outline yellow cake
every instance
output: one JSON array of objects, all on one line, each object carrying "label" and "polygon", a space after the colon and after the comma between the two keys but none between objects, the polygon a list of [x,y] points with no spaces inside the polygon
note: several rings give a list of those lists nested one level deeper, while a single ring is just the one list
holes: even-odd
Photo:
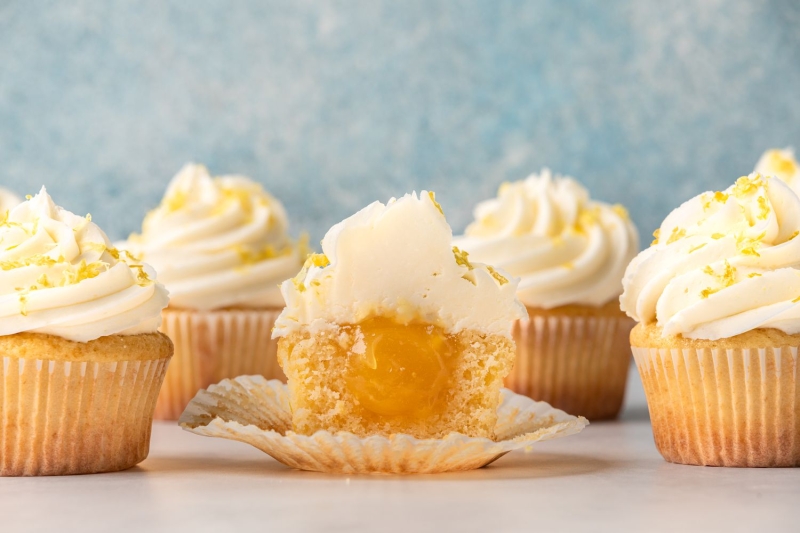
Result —
[{"label": "yellow cake", "polygon": [[800,344],[800,244],[800,198],[781,180],[752,173],[725,190],[700,194],[673,211],[662,224],[652,245],[632,261],[623,280],[622,308],[639,323],[629,337],[647,397],[656,445],[666,460],[683,464],[757,467],[800,466],[800,398],[798,394],[798,348]]},{"label": "yellow cake", "polygon": [[621,280],[626,266],[638,250],[638,235],[624,208],[589,199],[588,191],[572,178],[554,175],[546,169],[523,180],[502,184],[496,198],[479,203],[475,210],[475,219],[455,242],[477,260],[499,266],[521,279],[517,295],[527,308],[528,316],[513,327],[518,354],[516,365],[506,380],[506,385],[514,391],[593,420],[615,418],[621,408],[630,361],[628,334],[635,323],[620,311],[618,297],[622,291]]},{"label": "yellow cake", "polygon": [[57,475],[115,471],[133,466],[147,457],[154,405],[173,349],[171,341],[158,331],[161,309],[168,304],[167,294],[148,265],[126,260],[124,255],[111,246],[105,234],[87,217],[79,217],[56,206],[44,190],[40,194],[4,213],[0,228],[0,373],[0,475]]},{"label": "yellow cake", "polygon": [[170,307],[163,312],[162,329],[175,343],[175,353],[156,407],[156,418],[176,420],[197,391],[223,379],[245,374],[258,374],[270,378],[285,379],[276,359],[277,344],[271,339],[272,327],[284,304],[278,285],[298,272],[307,254],[305,243],[294,243],[288,236],[288,221],[283,205],[255,182],[242,176],[212,177],[203,165],[187,164],[172,180],[160,205],[146,216],[140,234],[134,234],[121,246],[154,266],[161,281],[170,292]]},{"label": "yellow cake", "polygon": [[279,339],[278,359],[288,379],[294,431],[309,435],[318,430],[347,431],[362,436],[402,433],[421,438],[440,438],[452,432],[492,438],[502,382],[514,362],[514,344],[510,333],[513,321],[524,316],[524,307],[515,299],[516,280],[492,267],[470,262],[466,254],[453,247],[451,230],[432,194],[423,192],[420,196],[409,195],[385,205],[376,202],[330,229],[322,243],[324,253],[311,256],[299,275],[281,285],[287,306],[277,321],[274,336]]}]

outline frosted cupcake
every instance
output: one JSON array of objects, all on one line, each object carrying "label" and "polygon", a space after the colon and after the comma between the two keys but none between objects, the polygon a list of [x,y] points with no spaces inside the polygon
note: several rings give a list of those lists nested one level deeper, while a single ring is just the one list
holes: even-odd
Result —
[{"label": "frosted cupcake", "polygon": [[319,430],[351,432],[357,436],[404,434],[419,438],[441,438],[453,432],[472,437],[493,438],[502,382],[513,363],[515,350],[511,332],[512,322],[525,316],[525,309],[515,297],[518,281],[501,270],[469,261],[464,253],[453,247],[451,230],[432,194],[422,191],[385,204],[376,202],[331,228],[322,241],[323,254],[312,255],[298,276],[281,284],[287,306],[275,324],[274,336],[279,339],[279,360],[288,379],[293,429],[299,434],[310,435]]},{"label": "frosted cupcake", "polygon": [[616,417],[622,404],[630,356],[628,335],[634,323],[619,310],[618,297],[622,290],[621,280],[626,266],[638,249],[638,235],[624,208],[590,200],[587,191],[571,178],[552,175],[546,168],[541,174],[501,186],[497,198],[480,203],[475,210],[475,220],[456,242],[473,259],[500,267],[521,278],[517,294],[530,315],[516,324],[514,332],[518,355],[514,368],[505,383],[511,389],[569,412],[597,420]]},{"label": "frosted cupcake", "polygon": [[79,217],[56,206],[43,188],[39,194],[4,214],[0,223],[0,393],[3,417],[0,427],[0,475],[58,475],[114,471],[132,467],[148,455],[153,408],[172,352],[172,342],[158,331],[161,312],[169,300],[150,266],[129,260],[111,246],[105,234],[87,217]]},{"label": "frosted cupcake", "polygon": [[629,265],[623,283],[622,308],[639,323],[630,335],[634,355],[645,388],[657,447],[666,460],[676,463],[723,466],[800,466],[800,398],[798,391],[797,351],[800,346],[800,247],[800,200],[782,180],[751,174],[724,191],[703,193],[680,206],[664,220],[651,247],[639,254]]},{"label": "frosted cupcake", "polygon": [[141,234],[133,234],[123,246],[156,268],[160,280],[170,291],[170,307],[164,311],[162,329],[175,342],[175,355],[166,378],[156,409],[156,419],[177,419],[197,391],[223,379],[245,374],[259,374],[271,378],[283,378],[276,359],[276,344],[270,337],[274,321],[284,304],[278,285],[298,272],[306,255],[305,247],[291,241],[287,233],[288,223],[283,206],[257,183],[240,176],[211,177],[205,167],[189,163],[172,180],[160,205],[145,217]]}]

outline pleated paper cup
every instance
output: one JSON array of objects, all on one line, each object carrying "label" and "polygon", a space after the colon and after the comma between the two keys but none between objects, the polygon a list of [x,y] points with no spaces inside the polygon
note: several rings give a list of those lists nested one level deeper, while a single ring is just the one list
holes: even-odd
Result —
[{"label": "pleated paper cup", "polygon": [[618,305],[604,307],[572,306],[550,310],[528,308],[529,318],[518,321],[514,327],[513,336],[517,346],[517,357],[514,367],[505,382],[506,386],[518,393],[550,404],[560,409],[583,416],[591,420],[614,419],[621,409],[631,357],[629,335],[634,322],[619,311]]},{"label": "pleated paper cup", "polygon": [[2,355],[0,381],[0,476],[63,475],[118,471],[132,467],[148,456],[153,412],[157,396],[169,363],[169,357],[149,360],[89,361],[73,361],[10,357]]},{"label": "pleated paper cup", "polygon": [[359,437],[351,433],[319,431],[310,436],[293,433],[287,385],[275,380],[269,381],[260,376],[242,376],[232,380],[227,380],[198,393],[181,417],[179,423],[184,429],[200,435],[225,438],[251,444],[287,466],[297,469],[338,474],[409,474],[472,470],[486,465],[514,449],[529,449],[534,443],[578,433],[589,423],[583,418],[572,416],[541,402],[536,402],[503,388],[495,431],[496,440],[469,437],[454,433],[442,439],[417,439],[409,435]]},{"label": "pleated paper cup", "polygon": [[690,347],[674,348],[633,346],[633,353],[646,393],[656,446],[666,461],[680,464],[746,467],[783,467],[800,466],[800,389],[798,385],[798,346],[735,347]]},{"label": "pleated paper cup", "polygon": [[231,310],[201,311],[165,309],[162,314],[163,318],[161,330],[171,338],[175,346],[175,353],[156,406],[155,418],[162,420],[177,420],[189,402],[198,391],[224,379],[247,374],[262,375],[269,379],[286,379],[277,361],[277,342],[271,338],[272,327],[281,310],[277,309],[257,310]]}]

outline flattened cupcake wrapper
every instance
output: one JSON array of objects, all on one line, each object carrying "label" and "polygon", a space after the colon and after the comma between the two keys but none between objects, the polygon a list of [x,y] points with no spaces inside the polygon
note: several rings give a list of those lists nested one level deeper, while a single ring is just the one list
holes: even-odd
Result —
[{"label": "flattened cupcake wrapper", "polygon": [[272,327],[281,310],[230,310],[199,312],[201,311],[164,310],[161,331],[169,336],[174,344],[175,352],[156,406],[155,419],[176,420],[198,391],[224,379],[247,374],[263,375],[269,379],[286,379],[277,361],[277,342],[271,338]]},{"label": "flattened cupcake wrapper", "polygon": [[476,469],[486,465],[512,450],[530,448],[534,443],[580,432],[588,423],[584,418],[571,416],[542,402],[537,402],[503,389],[496,428],[497,441],[481,438],[472,438],[454,433],[443,439],[417,439],[409,435],[373,436],[362,438],[350,433],[320,431],[311,436],[298,435],[291,431],[291,415],[287,385],[275,380],[268,381],[260,376],[242,376],[232,380],[226,380],[197,394],[178,421],[184,429],[200,435],[231,439],[251,444],[287,466],[297,469],[342,474],[364,474],[379,473],[396,474],[433,473]]},{"label": "flattened cupcake wrapper", "polygon": [[545,313],[538,315],[532,310],[530,318],[518,321],[514,327],[513,334],[517,347],[517,357],[514,367],[505,380],[506,386],[516,392],[549,403],[557,408],[584,416],[590,420],[597,420],[615,418],[621,409],[630,362],[629,335],[634,323],[630,318],[621,316],[576,316]]},{"label": "flattened cupcake wrapper", "polygon": [[753,467],[800,466],[800,390],[798,386],[798,351],[797,347],[716,349],[668,349],[634,347],[633,352],[645,389],[657,448],[667,461],[684,464]]},{"label": "flattened cupcake wrapper", "polygon": [[0,384],[0,476],[17,476],[82,474],[123,470],[141,462],[148,455],[153,411],[158,393],[170,358],[146,361],[92,362],[75,362],[3,357]]}]

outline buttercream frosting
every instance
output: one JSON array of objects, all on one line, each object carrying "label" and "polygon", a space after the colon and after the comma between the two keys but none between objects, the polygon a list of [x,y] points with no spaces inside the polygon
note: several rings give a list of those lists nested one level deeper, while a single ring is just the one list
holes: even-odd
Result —
[{"label": "buttercream frosting", "polygon": [[620,299],[622,309],[635,320],[646,323],[656,322],[666,336],[679,334],[688,338],[713,340],[730,337],[758,328],[775,328],[790,334],[800,333],[800,258],[800,198],[781,180],[754,173],[741,179],[724,191],[703,193],[682,204],[667,217],[655,234],[654,242],[631,262],[623,280],[624,292]]},{"label": "buttercream frosting", "polygon": [[534,174],[524,180],[501,185],[497,197],[478,204],[474,211],[475,221],[468,226],[463,237],[456,238],[456,244],[469,252],[474,259],[500,267],[521,279],[518,290],[519,299],[527,306],[548,309],[568,304],[599,306],[612,300],[622,292],[621,280],[627,265],[638,251],[638,234],[623,207],[591,200],[586,189],[570,177],[553,176],[547,168],[538,175]]},{"label": "buttercream frosting", "polygon": [[284,303],[278,285],[298,272],[307,253],[303,244],[294,243],[289,237],[287,216],[282,204],[255,182],[242,176],[212,177],[203,165],[186,164],[172,180],[160,205],[145,217],[141,234],[133,234],[122,246],[153,265],[161,282],[170,290],[170,306],[200,310],[209,310],[229,307],[266,308],[282,307]]},{"label": "buttercream frosting", "polygon": [[132,260],[112,247],[105,233],[87,217],[77,216],[55,205],[43,187],[40,193],[3,214],[0,223],[0,335],[31,332],[55,335],[74,341],[85,342],[107,335],[157,332],[161,319],[161,310],[169,303],[165,288],[155,281],[155,272],[148,265]]},{"label": "buttercream frosting", "polygon": [[375,202],[331,228],[322,241],[322,253],[310,256],[300,274],[280,286],[287,305],[276,322],[272,337],[280,337],[302,328],[326,328],[344,324],[355,324],[374,316],[387,316],[403,322],[418,320],[441,327],[451,334],[467,329],[510,337],[513,321],[526,315],[525,307],[515,298],[518,280],[502,270],[470,261],[467,253],[453,247],[452,231],[432,193],[422,191],[418,197],[415,193],[384,203]]}]

